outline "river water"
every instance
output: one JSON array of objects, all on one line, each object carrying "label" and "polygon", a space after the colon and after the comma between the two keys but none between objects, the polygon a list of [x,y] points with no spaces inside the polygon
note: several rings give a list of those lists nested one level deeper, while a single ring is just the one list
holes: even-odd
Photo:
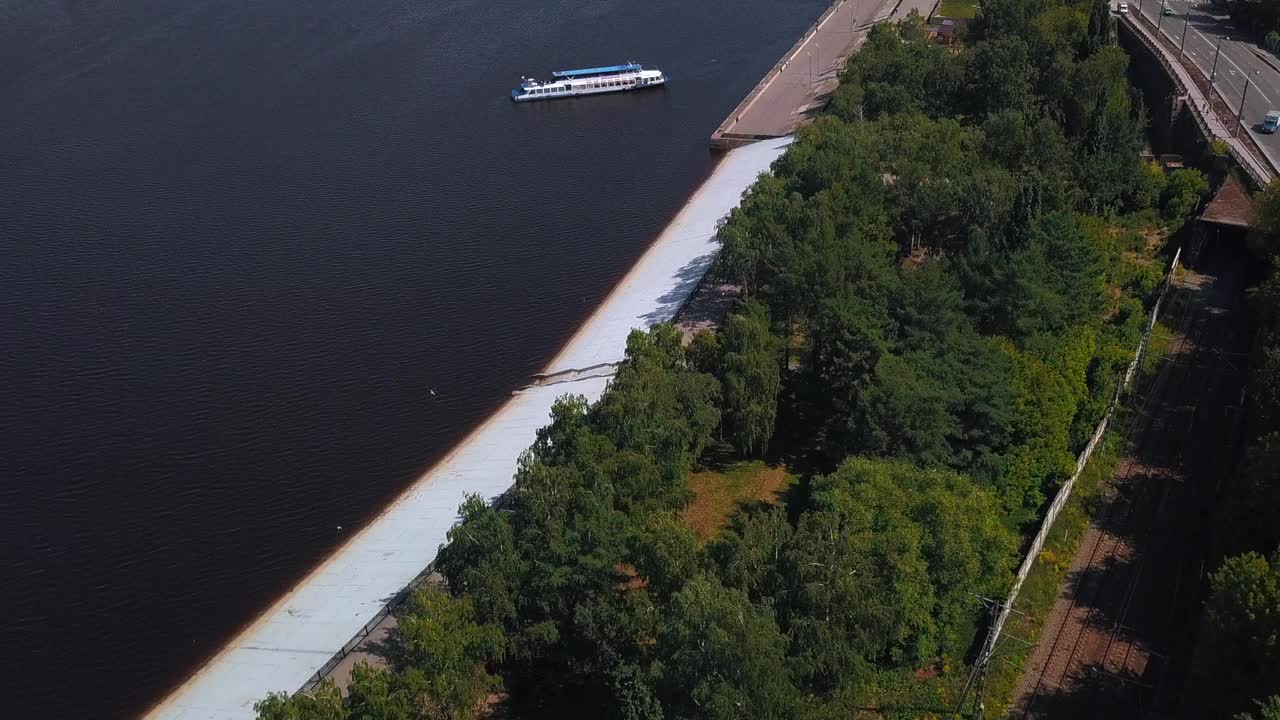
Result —
[{"label": "river water", "polygon": [[[705,2],[590,0],[0,0],[0,673],[0,702],[7,717],[108,718],[133,716],[155,701],[420,474],[547,360],[629,267],[712,167],[708,134],[820,12],[826,0]],[[507,94],[520,75],[629,60],[660,66],[674,79],[666,89],[538,104],[513,104]]]}]

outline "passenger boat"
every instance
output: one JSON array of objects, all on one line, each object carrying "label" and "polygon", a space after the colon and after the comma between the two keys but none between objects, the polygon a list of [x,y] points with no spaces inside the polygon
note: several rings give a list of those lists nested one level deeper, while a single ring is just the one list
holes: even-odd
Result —
[{"label": "passenger boat", "polygon": [[559,98],[640,89],[664,84],[667,79],[661,70],[644,68],[635,62],[622,65],[604,67],[556,71],[552,73],[553,81],[541,82],[529,77],[522,77],[521,85],[511,92],[512,99],[517,102]]}]

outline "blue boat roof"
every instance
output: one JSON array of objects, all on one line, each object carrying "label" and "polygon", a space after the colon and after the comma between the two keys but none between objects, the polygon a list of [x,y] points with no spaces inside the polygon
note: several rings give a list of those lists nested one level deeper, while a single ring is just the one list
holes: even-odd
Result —
[{"label": "blue boat roof", "polygon": [[556,71],[551,74],[555,77],[559,77],[564,78],[603,74],[616,72],[635,71],[641,70],[642,66],[636,63],[626,63],[628,64],[603,67],[582,69]]}]

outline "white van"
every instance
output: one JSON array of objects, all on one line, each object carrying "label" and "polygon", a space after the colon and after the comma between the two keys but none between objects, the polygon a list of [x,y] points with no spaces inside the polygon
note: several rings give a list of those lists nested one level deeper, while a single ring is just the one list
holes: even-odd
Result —
[{"label": "white van", "polygon": [[1275,133],[1280,127],[1280,111],[1273,110],[1266,114],[1261,127],[1261,131],[1268,134]]}]

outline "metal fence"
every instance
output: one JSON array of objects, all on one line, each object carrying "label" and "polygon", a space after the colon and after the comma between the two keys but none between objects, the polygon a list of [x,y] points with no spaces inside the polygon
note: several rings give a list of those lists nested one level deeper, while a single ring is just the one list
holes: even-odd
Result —
[{"label": "metal fence", "polygon": [[[414,591],[429,582],[434,582],[431,576],[435,574],[435,560],[393,597],[346,643],[299,688],[297,692],[304,692],[312,690],[333,673],[337,666],[361,645],[380,624],[390,616],[395,614],[412,595]],[[500,510],[508,506],[516,489],[514,485],[491,502],[492,506]]]},{"label": "metal fence", "polygon": [[1097,426],[1090,440],[1078,457],[1074,473],[1061,487],[1052,502],[1019,568],[1013,585],[1006,600],[1000,605],[978,658],[976,667],[983,667],[990,659],[1024,581],[1031,570],[1059,514],[1069,499],[1075,483],[1085,468],[1093,452],[1101,441],[1125,391],[1146,356],[1152,330],[1158,317],[1161,306],[1178,266],[1181,253],[1180,247],[1174,257],[1159,294],[1145,325],[1135,357],[1126,369],[1106,413]]},{"label": "metal fence", "polygon": [[299,688],[297,692],[306,692],[315,688],[336,669],[338,665],[360,646],[379,625],[401,607],[414,591],[428,580],[433,571],[433,563],[383,606],[376,614],[315,673]]}]

